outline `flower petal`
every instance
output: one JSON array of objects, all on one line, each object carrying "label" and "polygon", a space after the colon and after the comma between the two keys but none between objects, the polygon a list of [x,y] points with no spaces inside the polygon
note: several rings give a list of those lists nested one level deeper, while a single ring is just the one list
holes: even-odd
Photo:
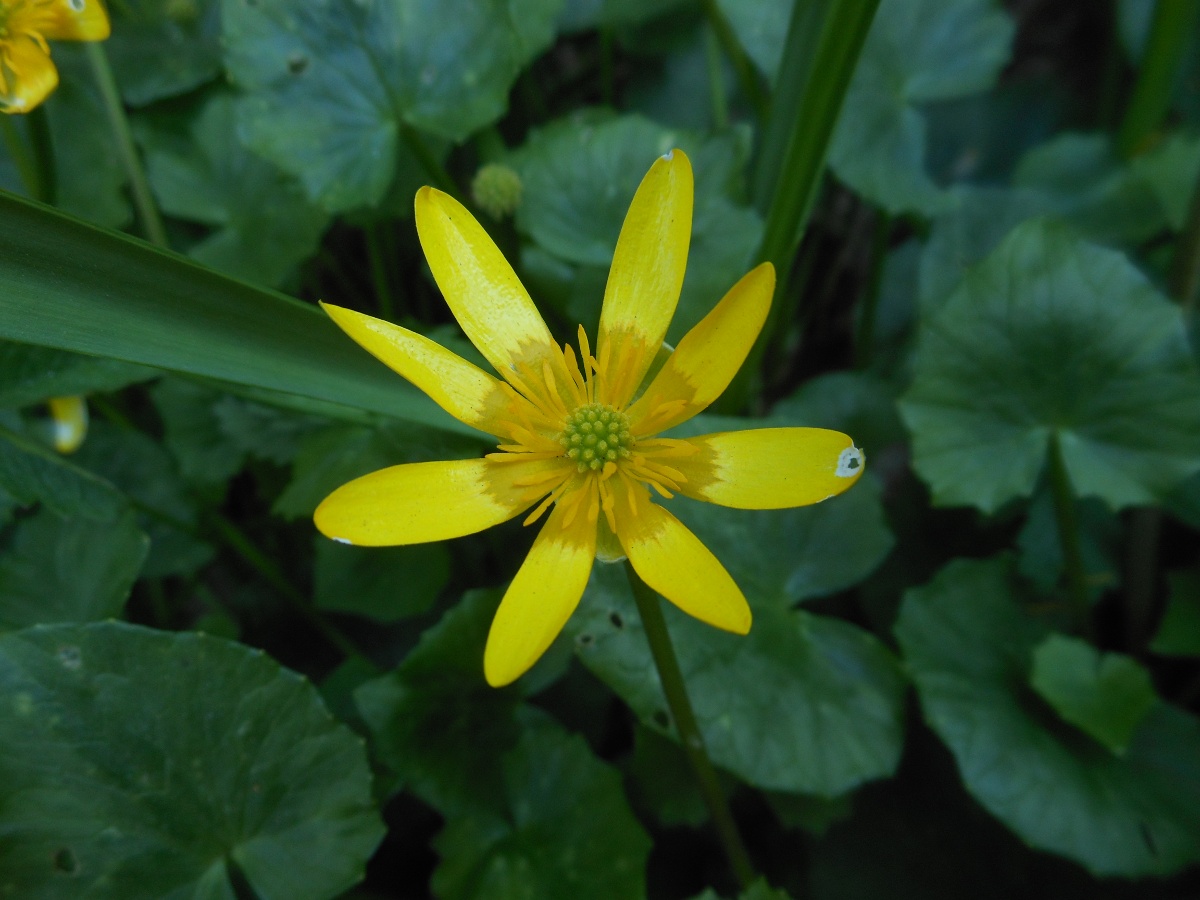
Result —
[{"label": "flower petal", "polygon": [[518,483],[563,466],[561,460],[502,462],[484,459],[410,463],[386,468],[350,481],[326,497],[314,514],[314,523],[324,535],[340,542],[365,546],[403,545],[443,540],[478,532],[507,520],[532,505],[550,487],[538,493]]},{"label": "flower petal", "polygon": [[46,39],[59,40],[98,41],[108,38],[110,34],[110,23],[100,0],[54,0],[47,9],[43,9],[42,13],[46,18],[39,29]]},{"label": "flower petal", "polygon": [[466,208],[448,195],[429,187],[423,187],[417,193],[414,206],[419,239],[435,279],[454,315],[470,340],[503,376],[516,369],[519,363],[531,363],[556,356],[557,347],[541,316],[513,270],[495,244]]},{"label": "flower petal", "polygon": [[494,435],[501,435],[504,430],[498,422],[511,401],[497,379],[430,339],[404,328],[370,316],[323,302],[321,307],[346,334],[387,366],[403,376],[461,422]]},{"label": "flower petal", "polygon": [[38,106],[58,85],[58,75],[56,67],[43,47],[31,38],[19,34],[9,41],[4,62],[0,89],[0,111],[7,113],[26,113]]},{"label": "flower petal", "polygon": [[763,263],[742,277],[708,315],[685,335],[645,392],[628,411],[634,434],[640,436],[658,433],[687,420],[714,402],[729,384],[749,353],[766,319],[775,286],[774,267],[769,263]]},{"label": "flower petal", "polygon": [[595,555],[596,541],[596,522],[585,515],[577,515],[564,527],[569,505],[560,504],[555,507],[506,593],[491,625],[484,656],[485,678],[491,686],[501,687],[517,679],[538,660],[555,639],[578,604],[587,584]]},{"label": "flower petal", "polygon": [[65,454],[72,453],[81,446],[87,434],[89,418],[87,405],[84,397],[76,395],[49,398],[47,402],[54,423],[53,440],[56,451]]},{"label": "flower petal", "polygon": [[636,515],[622,515],[617,518],[617,532],[628,558],[638,575],[652,588],[689,615],[718,628],[740,634],[747,634],[751,625],[751,611],[741,591],[723,566],[698,538],[667,510],[651,502],[638,503]]},{"label": "flower petal", "polygon": [[680,485],[680,492],[688,496],[725,506],[746,509],[780,509],[813,504],[842,493],[856,482],[864,470],[865,457],[848,436],[833,430],[795,427],[760,429],[711,434],[687,439],[701,452],[672,460],[672,465],[688,479]]},{"label": "flower petal", "polygon": [[606,287],[599,328],[597,358],[604,368],[605,402],[620,408],[629,403],[660,347],[676,308],[685,272],[692,225],[693,177],[689,159],[677,148],[655,162],[637,190],[622,226]]}]

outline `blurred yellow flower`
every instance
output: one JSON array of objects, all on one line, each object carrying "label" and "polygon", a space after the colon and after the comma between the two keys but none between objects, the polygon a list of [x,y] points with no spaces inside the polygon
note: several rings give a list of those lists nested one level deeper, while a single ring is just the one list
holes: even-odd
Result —
[{"label": "blurred yellow flower", "polygon": [[7,113],[26,113],[39,105],[58,85],[58,73],[50,55],[49,40],[95,41],[107,39],[110,32],[110,23],[100,0],[0,0],[0,111]]},{"label": "blurred yellow flower", "polygon": [[348,335],[461,421],[497,437],[499,450],[486,458],[398,465],[361,477],[337,489],[316,509],[315,524],[329,538],[356,545],[401,545],[446,539],[484,530],[534,507],[524,522],[529,525],[554,506],[500,605],[490,630],[484,660],[485,677],[494,687],[510,683],[531,667],[557,636],[583,594],[595,558],[627,558],[644,581],[682,610],[717,627],[744,635],[752,624],[749,606],[733,579],[700,540],[651,496],[677,493],[730,507],[759,509],[792,507],[818,502],[850,488],[863,471],[863,454],[840,432],[810,428],[759,429],[675,439],[654,436],[693,417],[718,398],[743,362],[764,323],[774,288],[774,268],[765,263],[744,276],[708,315],[686,335],[640,394],[675,311],[684,276],[691,230],[693,195],[691,162],[677,149],[656,161],[636,192],[619,237],[604,298],[595,353],[580,326],[579,351],[557,344],[508,262],[469,212],[451,197],[426,186],[415,196],[416,225],[426,258],[451,310],[472,342],[503,377],[499,380],[418,333],[330,304],[323,308]]},{"label": "blurred yellow flower", "polygon": [[86,437],[89,417],[85,398],[81,396],[64,396],[51,398],[47,401],[53,422],[53,440],[55,449],[64,454],[72,453],[80,447]]}]

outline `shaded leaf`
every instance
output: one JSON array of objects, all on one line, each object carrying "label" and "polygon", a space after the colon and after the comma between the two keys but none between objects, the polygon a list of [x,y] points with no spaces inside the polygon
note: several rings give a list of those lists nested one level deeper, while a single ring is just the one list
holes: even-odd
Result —
[{"label": "shaded leaf", "polygon": [[1099,875],[1168,874],[1200,859],[1200,720],[1161,702],[1141,722],[1125,755],[1120,758],[1065,723],[1039,702],[1027,684],[1032,654],[1048,630],[1021,614],[1009,560],[997,559],[984,562],[953,561],[928,585],[907,593],[895,631],[918,690],[925,718],[952,751],[968,791],[1031,846],[1067,856]]},{"label": "shaded leaf", "polygon": [[423,613],[433,605],[449,577],[450,557],[444,545],[362,548],[339,544],[319,536],[315,541],[314,600],[318,608],[334,612],[351,613],[381,622],[389,622]]},{"label": "shaded leaf", "polygon": [[214,94],[187,122],[185,127],[155,120],[158,127],[142,129],[149,177],[165,214],[214,226],[214,232],[188,249],[189,255],[208,266],[231,275],[268,286],[278,286],[296,266],[315,251],[329,216],[309,203],[297,181],[244,148],[236,134],[233,99],[225,93]]},{"label": "shaded leaf", "polygon": [[433,893],[448,900],[517,900],[530,897],[569,897],[578,900],[609,900],[616,897],[638,900],[645,896],[644,871],[651,842],[628,808],[618,772],[596,759],[582,738],[567,733],[545,714],[528,707],[523,712],[517,744],[503,756],[502,813],[480,812],[452,819],[434,843],[442,859],[432,879]]},{"label": "shaded leaf", "polygon": [[109,483],[23,435],[0,427],[0,485],[19,505],[28,506],[39,502],[60,516],[86,518],[96,521],[111,521],[123,513],[128,501]]},{"label": "shaded leaf", "polygon": [[1051,704],[1063,719],[1078,727],[1117,754],[1124,754],[1137,727],[1154,706],[1158,699],[1148,672],[1137,661],[1123,654],[1101,653],[1085,641],[1052,633],[1034,649],[1030,683],[1039,696]]},{"label": "shaded leaf", "polygon": [[98,621],[119,615],[148,551],[148,539],[138,528],[131,511],[107,523],[83,518],[65,519],[46,509],[18,522],[10,543],[0,557],[0,629],[9,630],[36,624]]},{"label": "shaded leaf", "polygon": [[1200,574],[1193,571],[1179,571],[1168,574],[1170,592],[1168,604],[1150,647],[1153,652],[1169,656],[1200,656]]},{"label": "shaded leaf", "polygon": [[128,385],[156,377],[159,373],[154,370],[100,357],[88,356],[8,341],[0,341],[0,407],[18,407],[44,401],[52,397],[112,391]]},{"label": "shaded leaf", "polygon": [[1121,254],[1087,244],[1064,227],[1036,219],[1017,228],[970,276],[921,330],[912,386],[901,402],[901,411],[914,437],[914,465],[940,504],[972,504],[989,512],[1013,497],[1030,495],[1045,460],[1050,439],[1058,438],[1075,493],[1100,497],[1112,507],[1151,502],[1200,467],[1200,382],[1177,307],[1167,302]]},{"label": "shaded leaf", "polygon": [[364,864],[382,835],[361,740],[332,720],[311,686],[258,651],[196,633],[169,634],[118,623],[99,623],[87,626],[38,627],[0,637],[0,690],[13,712],[0,718],[0,819],[6,838],[0,845],[0,869],[17,894],[27,896],[82,895],[103,898],[194,896],[234,898],[228,869],[234,863],[259,896],[322,900],[347,889],[362,877]]},{"label": "shaded leaf", "polygon": [[457,142],[504,113],[508,91],[523,67],[551,42],[560,0],[406,0],[400,3],[362,3],[351,0],[224,0],[221,5],[226,66],[234,82],[246,93],[239,108],[242,132],[250,148],[301,179],[310,197],[332,213],[380,202],[400,165],[404,129],[411,127]]},{"label": "shaded leaf", "polygon": [[220,23],[217,0],[123,0],[112,5],[113,33],[105,45],[123,97],[132,106],[143,106],[154,101],[184,93],[218,77],[221,73]]},{"label": "shaded leaf", "polygon": [[[751,633],[744,637],[718,631],[667,606],[665,612],[698,721],[713,762],[756,787],[831,797],[894,770],[903,741],[903,679],[890,653],[875,639],[857,627],[838,620],[767,606],[757,608]],[[666,704],[638,615],[622,570],[614,566],[597,566],[580,608],[566,625],[581,661],[628,703],[644,724],[665,734],[673,734]]]}]

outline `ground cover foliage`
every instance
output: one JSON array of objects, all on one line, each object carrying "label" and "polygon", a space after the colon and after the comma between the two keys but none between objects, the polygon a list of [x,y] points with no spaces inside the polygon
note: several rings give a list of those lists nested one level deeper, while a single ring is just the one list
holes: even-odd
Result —
[{"label": "ground cover foliage", "polygon": [[[56,190],[33,204],[12,141],[0,153],[0,761],[0,898],[630,898],[1183,898],[1200,892],[1200,387],[1194,311],[1200,279],[1200,22],[1189,0],[881,0],[843,73],[803,70],[796,47],[856,4],[823,0],[556,0],[111,0],[112,36],[104,44],[168,248],[153,247],[84,47],[54,44],[61,85],[42,107]],[[413,193],[427,183],[460,197],[503,249],[560,342],[596,328],[608,265],[632,193],[654,158],[677,146],[692,160],[696,190],[690,263],[668,342],[678,341],[753,264],[771,258],[781,275],[764,340],[726,396],[677,435],[766,426],[815,426],[847,432],[866,453],[867,473],[845,496],[799,510],[737,511],[678,498],[665,503],[726,565],[755,612],[751,634],[737,637],[665,609],[696,717],[759,880],[737,883],[688,769],[623,567],[599,564],[567,629],[527,676],[500,690],[483,682],[483,646],[494,611],[536,533],[518,521],[442,544],[373,549],[336,545],[313,529],[316,504],[349,479],[397,463],[479,456],[489,444],[349,342],[315,306],[319,299],[401,323],[484,365],[442,302],[415,238]],[[56,452],[47,399],[85,396],[92,422],[76,453]],[[805,176],[790,151],[820,128],[823,97],[830,130],[814,144],[812,206],[780,203]],[[17,143],[36,137],[29,117],[11,116]]]}]

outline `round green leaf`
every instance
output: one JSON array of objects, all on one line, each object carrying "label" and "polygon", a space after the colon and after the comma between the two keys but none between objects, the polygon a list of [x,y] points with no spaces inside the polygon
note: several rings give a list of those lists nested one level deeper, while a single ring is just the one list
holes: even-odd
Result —
[{"label": "round green leaf", "polygon": [[234,118],[234,101],[222,92],[211,97],[184,126],[154,119],[155,127],[142,128],[142,143],[146,147],[148,176],[165,214],[214,226],[214,232],[188,249],[190,256],[223,273],[276,288],[297,265],[315,251],[329,217],[308,201],[299,182],[250,152],[238,140]]},{"label": "round green leaf", "polygon": [[229,871],[236,869],[260,897],[325,900],[360,880],[365,862],[382,835],[362,741],[330,717],[310,684],[257,651],[198,633],[167,634],[116,622],[83,626],[38,627],[0,637],[0,693],[7,708],[0,721],[0,880],[11,896],[82,896],[98,898],[235,897]]},{"label": "round green leaf", "polygon": [[106,523],[80,517],[64,519],[45,508],[18,523],[10,543],[0,555],[0,631],[41,623],[84,622],[118,616],[146,557],[149,540],[138,528],[131,510]]},{"label": "round green leaf", "polygon": [[135,106],[142,106],[157,100],[181,94],[216,78],[221,72],[220,24],[217,0],[121,0],[110,5],[114,22],[112,35],[105,45],[124,100]]},{"label": "round green leaf", "polygon": [[503,114],[509,90],[522,68],[550,43],[561,0],[422,0],[362,3],[355,0],[224,0],[221,5],[226,66],[234,82],[247,93],[240,110],[243,135],[254,150],[302,179],[311,198],[333,213],[380,202],[392,182],[401,157],[401,134],[410,126],[456,142]]},{"label": "round green leaf", "polygon": [[1149,673],[1137,661],[1124,654],[1099,652],[1085,640],[1052,633],[1034,649],[1030,684],[1043,699],[1050,703],[1064,720],[1076,726],[1116,753],[1124,753],[1136,729],[1158,700]]},{"label": "round green leaf", "polygon": [[431,884],[435,895],[446,900],[526,900],[530,898],[572,898],[576,900],[638,900],[645,896],[644,873],[650,842],[628,807],[619,773],[595,758],[582,737],[568,734],[544,713],[525,707],[518,743],[503,757],[502,813],[482,811],[453,818],[434,844],[442,859]]},{"label": "round green leaf", "polygon": [[[757,608],[749,636],[732,635],[707,626],[664,604],[668,623],[698,721],[714,763],[757,787],[833,797],[869,780],[887,776],[895,769],[902,745],[904,681],[891,654],[869,634],[846,622],[770,606]],[[647,726],[674,735],[666,704],[630,590],[620,566],[598,566],[580,608],[567,625],[581,661],[624,699]]]},{"label": "round green leaf", "polygon": [[355,614],[381,622],[391,622],[425,612],[431,607],[449,578],[450,556],[443,544],[415,546],[369,548],[348,546],[317,536],[315,543],[314,600],[318,608],[330,611]]},{"label": "round green leaf", "polygon": [[914,438],[914,465],[941,505],[971,504],[990,512],[1011,498],[1031,495],[1052,438],[1058,438],[1075,493],[1098,496],[1114,507],[1153,501],[1200,466],[1200,383],[1178,308],[1166,301],[1122,254],[1087,244],[1064,226],[1035,219],[1018,227],[964,282],[940,310],[926,317],[920,332],[912,386],[901,402],[901,411]]},{"label": "round green leaf", "polygon": [[849,89],[830,147],[829,162],[836,174],[857,192],[893,213],[914,212],[930,215],[952,207],[953,199],[937,186],[925,170],[926,122],[916,105],[986,91],[1007,61],[1014,28],[1009,16],[989,0],[883,0],[878,9]]},{"label": "round green leaf", "polygon": [[925,718],[953,753],[968,791],[1031,846],[1068,856],[1098,875],[1138,876],[1169,873],[1200,860],[1200,720],[1161,702],[1141,722],[1125,755],[1120,757],[1057,717],[1027,686],[1032,653],[1047,631],[1021,613],[1008,559],[982,562],[953,561],[927,586],[907,592],[895,631],[920,698]]}]

